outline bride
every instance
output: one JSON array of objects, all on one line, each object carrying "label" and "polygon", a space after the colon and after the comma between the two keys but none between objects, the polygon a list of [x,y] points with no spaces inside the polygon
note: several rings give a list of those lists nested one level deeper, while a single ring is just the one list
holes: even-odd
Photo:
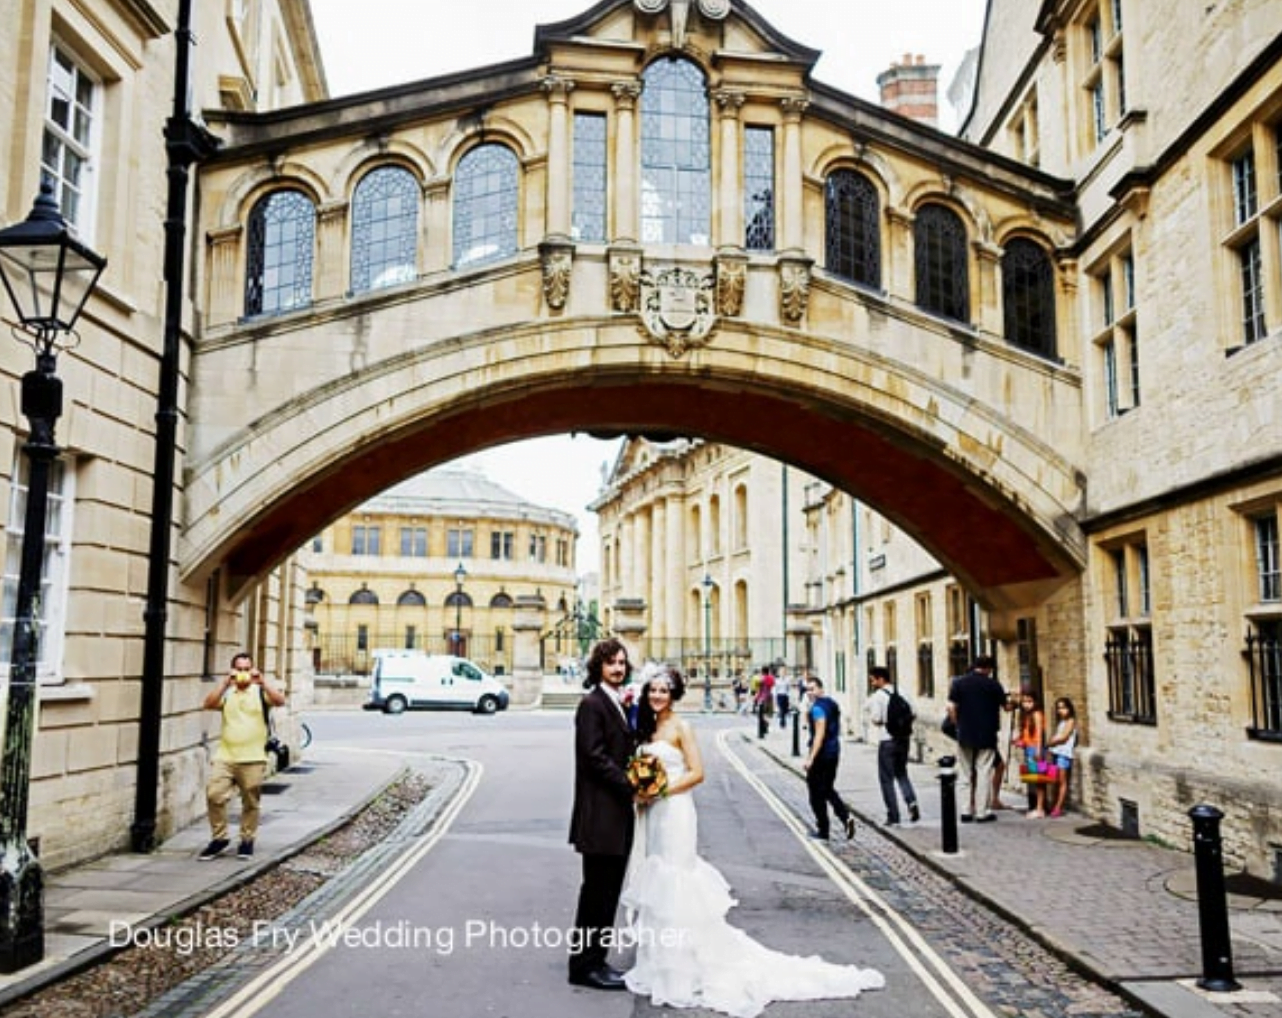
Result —
[{"label": "bride", "polygon": [[697,815],[690,791],[704,780],[702,759],[690,723],[676,715],[672,706],[684,695],[684,680],[676,669],[662,665],[646,665],[636,728],[641,752],[653,754],[663,762],[669,781],[663,796],[639,803],[637,829],[622,899],[637,947],[636,965],[624,975],[627,987],[634,993],[651,996],[653,1005],[712,1009],[740,1018],[758,1015],[771,1001],[853,997],[864,990],[884,988],[884,977],[877,971],[829,963],[816,956],[798,958],[768,949],[726,921],[726,914],[736,903],[722,874],[697,854]]}]

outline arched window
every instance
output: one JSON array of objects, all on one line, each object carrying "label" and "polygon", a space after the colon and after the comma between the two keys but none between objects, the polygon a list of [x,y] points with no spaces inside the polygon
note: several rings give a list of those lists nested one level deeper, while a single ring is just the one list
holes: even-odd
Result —
[{"label": "arched window", "polygon": [[509,256],[517,251],[518,189],[518,163],[515,154],[503,145],[490,143],[478,146],[462,157],[455,172],[453,214],[453,257],[455,267],[478,264]]},{"label": "arched window", "polygon": [[419,190],[413,175],[403,168],[387,166],[376,169],[366,175],[356,187],[352,201],[351,291],[361,293],[413,280],[416,274],[416,255],[419,201]]},{"label": "arched window", "polygon": [[379,600],[376,593],[363,586],[362,588],[352,594],[349,600],[349,605],[379,605]]},{"label": "arched window", "polygon": [[1048,358],[1055,358],[1057,351],[1054,284],[1054,272],[1050,257],[1042,247],[1029,239],[1015,238],[1007,244],[1001,261],[1004,332],[1007,341],[1019,347]]},{"label": "arched window", "polygon": [[734,492],[734,539],[733,550],[738,551],[748,549],[749,523],[748,494],[746,485],[736,485]]},{"label": "arched window", "polygon": [[397,606],[414,607],[426,607],[426,600],[423,594],[416,590],[411,588],[400,594],[397,600]]},{"label": "arched window", "polygon": [[312,281],[316,216],[313,204],[304,194],[296,190],[278,190],[256,202],[249,217],[245,309],[246,316],[275,314],[308,305],[312,298]]},{"label": "arched window", "polygon": [[875,186],[863,175],[847,169],[833,171],[827,179],[825,189],[826,268],[829,272],[846,279],[872,287],[880,287],[880,200]]},{"label": "arched window", "polygon": [[660,59],[644,70],[641,103],[642,141],[641,164],[641,242],[710,245],[711,200],[710,111],[704,74],[694,63],[683,59]]},{"label": "arched window", "polygon": [[444,603],[446,607],[459,607],[468,608],[472,607],[473,603],[471,596],[466,592],[454,591],[447,596]]},{"label": "arched window", "polygon": [[490,608],[495,609],[508,609],[512,608],[514,603],[512,598],[506,592],[499,592],[492,597],[490,604]]},{"label": "arched window", "polygon": [[916,289],[916,303],[924,309],[963,322],[969,322],[969,292],[966,230],[959,216],[942,205],[926,204],[917,211],[914,226]]},{"label": "arched window", "polygon": [[314,585],[305,592],[305,603],[310,605],[321,603],[325,600],[326,594],[318,585]]}]

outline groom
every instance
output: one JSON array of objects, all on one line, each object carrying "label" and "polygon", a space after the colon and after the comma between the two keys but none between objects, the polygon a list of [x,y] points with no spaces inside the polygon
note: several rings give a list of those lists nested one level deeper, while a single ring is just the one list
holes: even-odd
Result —
[{"label": "groom", "polygon": [[579,703],[575,719],[575,788],[569,839],[582,857],[582,880],[575,919],[575,939],[569,959],[570,984],[604,990],[625,990],[622,973],[606,963],[634,831],[633,791],[627,779],[626,766],[636,744],[619,693],[632,672],[625,646],[613,637],[596,644],[589,657],[585,684],[589,690]]}]

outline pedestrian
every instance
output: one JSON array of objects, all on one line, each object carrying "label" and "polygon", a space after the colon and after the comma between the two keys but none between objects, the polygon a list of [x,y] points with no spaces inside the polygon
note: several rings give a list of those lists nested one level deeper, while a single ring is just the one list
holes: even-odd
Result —
[{"label": "pedestrian", "polygon": [[1054,702],[1057,721],[1056,730],[1048,742],[1047,749],[1050,756],[1050,763],[1056,768],[1056,802],[1049,816],[1056,818],[1062,817],[1074,758],[1078,732],[1075,709],[1072,699],[1062,696]]},{"label": "pedestrian", "polygon": [[597,643],[589,655],[585,685],[589,691],[581,699],[575,714],[575,765],[574,794],[569,839],[581,857],[582,876],[569,958],[569,982],[573,985],[605,990],[625,990],[623,974],[606,963],[634,833],[633,789],[627,774],[628,761],[635,749],[635,738],[621,699],[621,691],[632,671],[626,647],[615,637]]},{"label": "pedestrian", "polygon": [[840,761],[840,709],[837,703],[825,694],[822,680],[812,675],[807,677],[807,692],[811,699],[809,714],[810,738],[807,758],[804,765],[811,807],[815,818],[816,826],[810,837],[819,840],[828,840],[830,833],[829,806],[844,829],[847,839],[853,839],[855,831],[855,822],[852,812],[834,788]]},{"label": "pedestrian", "polygon": [[[898,826],[901,818],[896,787],[902,795],[912,822],[920,821],[920,811],[915,790],[907,772],[913,714],[912,704],[895,686],[888,668],[874,665],[868,672],[873,691],[865,706],[866,717],[877,733],[878,753],[878,778],[886,813],[885,826]],[[907,716],[907,728],[902,719]]]},{"label": "pedestrian", "polygon": [[961,822],[991,822],[997,819],[992,811],[994,797],[992,782],[1002,710],[1006,702],[1006,692],[994,676],[995,662],[991,656],[978,656],[967,673],[952,680],[949,693],[948,712],[957,728],[959,766],[970,785],[972,812],[961,815]]},{"label": "pedestrian", "polygon": [[733,680],[734,701],[736,714],[743,714],[746,710],[745,697],[747,689],[741,674],[736,673]]},{"label": "pedestrian", "polygon": [[778,716],[779,727],[785,730],[790,709],[790,683],[782,670],[775,683],[775,700]]},{"label": "pedestrian", "polygon": [[1016,747],[1020,749],[1022,756],[1021,777],[1027,774],[1033,803],[1026,815],[1030,818],[1041,818],[1045,816],[1046,789],[1043,780],[1044,765],[1045,719],[1038,696],[1029,690],[1020,696],[1020,733],[1016,741]]},{"label": "pedestrian", "polygon": [[248,652],[239,652],[231,659],[231,672],[208,694],[203,703],[204,709],[221,711],[222,723],[206,789],[207,809],[212,839],[198,857],[200,861],[210,861],[221,855],[230,846],[227,805],[234,791],[239,791],[241,802],[237,858],[244,860],[252,859],[260,812],[260,792],[266,774],[267,744],[270,733],[268,710],[285,705],[286,696],[267,682]]},{"label": "pedestrian", "polygon": [[758,737],[764,739],[768,733],[771,715],[773,711],[775,679],[768,665],[762,667],[759,684],[754,706],[758,721]]}]

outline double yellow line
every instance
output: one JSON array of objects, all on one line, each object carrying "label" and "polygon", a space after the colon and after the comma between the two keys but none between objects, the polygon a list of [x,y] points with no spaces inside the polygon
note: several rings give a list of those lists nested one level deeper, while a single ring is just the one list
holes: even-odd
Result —
[{"label": "double yellow line", "polygon": [[811,856],[852,904],[867,916],[945,1010],[955,1018],[996,1018],[995,1014],[967,987],[965,983],[919,933],[909,920],[893,908],[844,864],[825,844],[809,838],[807,827],[785,803],[777,797],[763,781],[756,776],[729,746],[729,740],[741,738],[740,733],[722,730],[717,737],[718,750],[803,845]]}]

